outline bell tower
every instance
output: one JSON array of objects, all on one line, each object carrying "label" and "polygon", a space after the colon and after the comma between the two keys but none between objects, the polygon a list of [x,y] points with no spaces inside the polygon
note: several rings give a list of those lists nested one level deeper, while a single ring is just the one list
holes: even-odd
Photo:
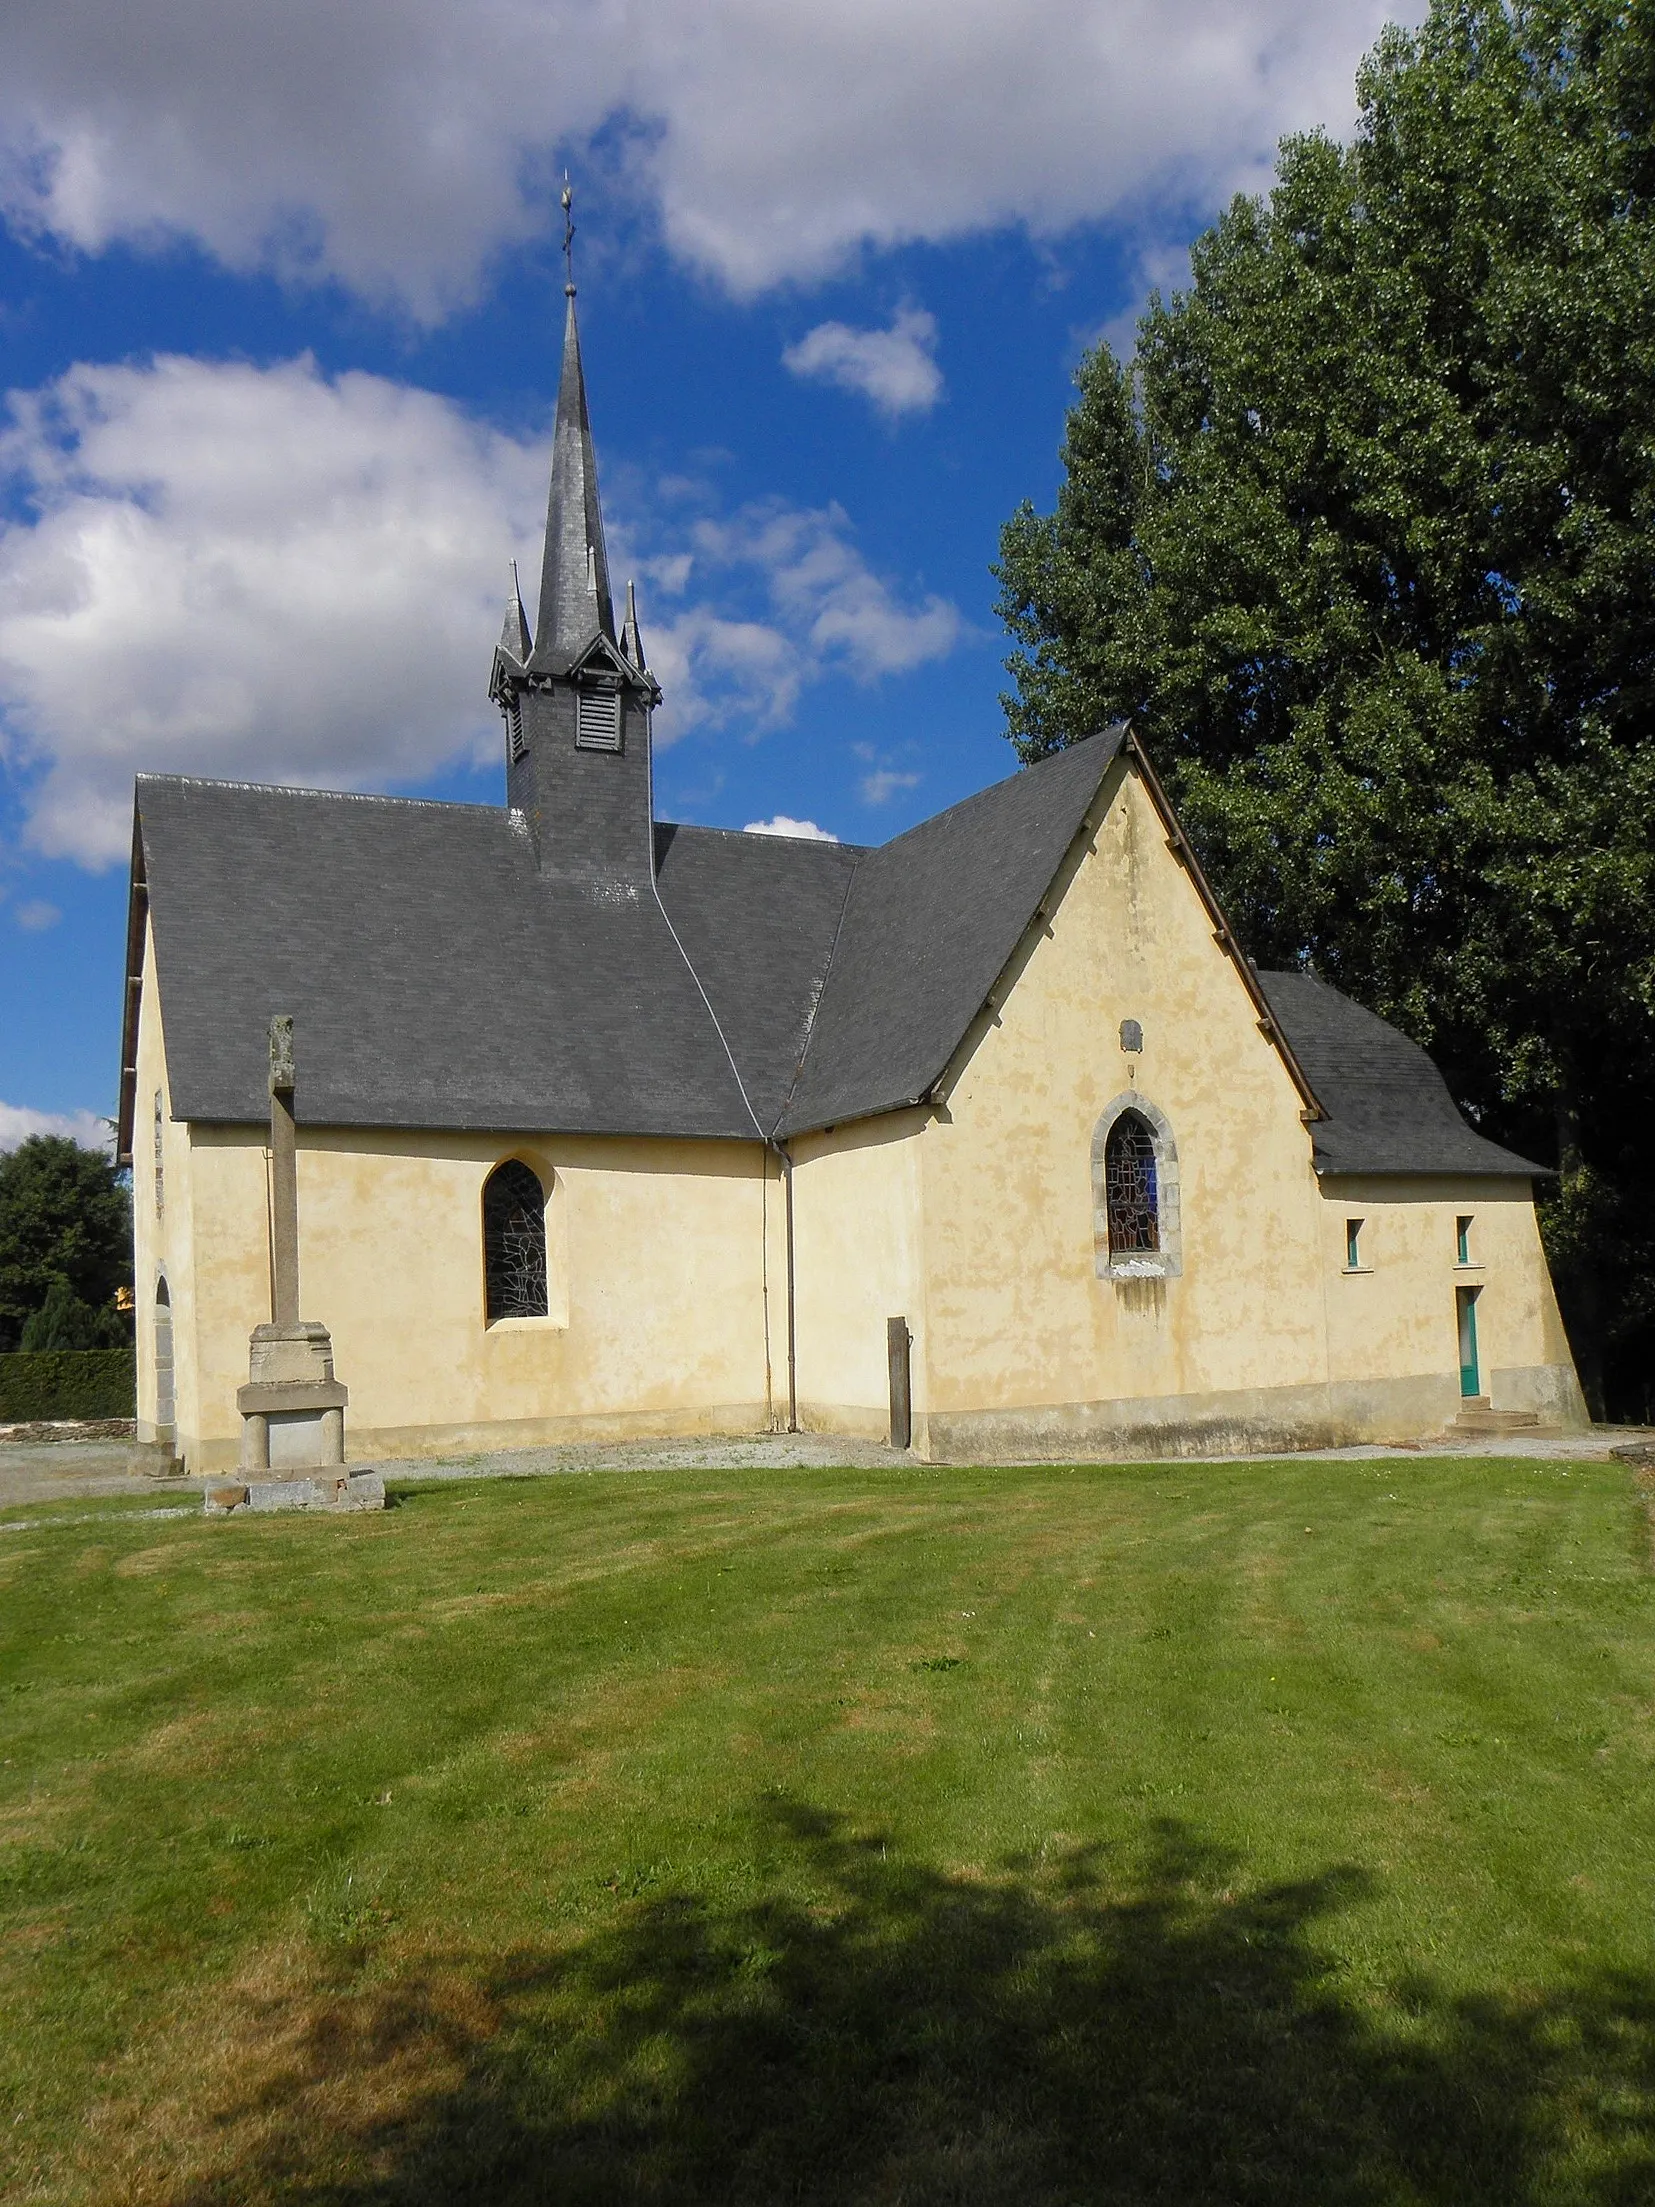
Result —
[{"label": "bell tower", "polygon": [[536,625],[531,639],[514,570],[502,636],[494,657],[489,693],[506,721],[508,805],[527,819],[544,874],[585,888],[599,899],[634,896],[650,888],[654,853],[651,783],[651,717],[661,694],[645,663],[630,584],[625,626],[617,636],[575,308],[575,286],[570,279],[553,445],[547,521]]}]

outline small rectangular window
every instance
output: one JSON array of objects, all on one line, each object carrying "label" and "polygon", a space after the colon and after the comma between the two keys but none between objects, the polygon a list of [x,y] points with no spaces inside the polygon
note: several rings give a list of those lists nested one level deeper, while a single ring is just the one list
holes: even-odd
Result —
[{"label": "small rectangular window", "polygon": [[163,1096],[158,1089],[154,1095],[153,1118],[153,1174],[155,1210],[158,1218],[162,1216],[164,1208]]},{"label": "small rectangular window", "polygon": [[1456,1217],[1456,1260],[1459,1265],[1466,1266],[1473,1262],[1470,1251],[1469,1240],[1473,1219],[1470,1215]]},{"label": "small rectangular window", "polygon": [[584,691],[577,694],[577,747],[617,752],[621,749],[621,701],[618,692]]},{"label": "small rectangular window", "polygon": [[524,758],[527,749],[520,703],[516,698],[511,698],[506,707],[506,714],[511,762],[518,763]]},{"label": "small rectangular window", "polygon": [[1346,1220],[1346,1270],[1353,1271],[1362,1269],[1360,1243],[1364,1221],[1359,1218]]}]

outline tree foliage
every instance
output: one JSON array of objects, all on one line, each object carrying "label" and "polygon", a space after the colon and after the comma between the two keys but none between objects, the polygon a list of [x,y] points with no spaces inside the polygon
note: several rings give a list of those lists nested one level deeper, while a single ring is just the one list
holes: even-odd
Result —
[{"label": "tree foliage", "polygon": [[111,1303],[97,1308],[81,1300],[66,1279],[61,1278],[52,1282],[41,1305],[29,1314],[22,1327],[18,1348],[25,1354],[76,1352],[129,1346],[131,1338],[129,1323]]},{"label": "tree foliage", "polygon": [[[15,1349],[30,1318],[44,1311],[55,1289],[56,1332],[86,1330],[71,1305],[85,1306],[100,1323],[120,1288],[132,1282],[132,1223],[128,1186],[108,1155],[61,1136],[37,1134],[0,1159],[0,1349]],[[53,1338],[33,1343],[39,1347],[92,1347],[101,1342]]]},{"label": "tree foliage", "polygon": [[1009,732],[1026,760],[1127,715],[1160,760],[1204,858],[1260,962],[1306,963],[1431,1046],[1465,1107],[1491,1132],[1564,1171],[1547,1234],[1588,1393],[1646,1386],[1655,1354],[1655,1175],[1647,1155],[1655,1037],[1655,17],[1616,0],[1435,0],[1420,32],[1387,31],[1360,72],[1358,133],[1347,147],[1314,135],[1284,141],[1268,199],[1239,198],[1193,249],[1190,289],[1149,306],[1129,365],[1101,347],[1081,365],[1055,512],[1018,511],[1002,534],[1001,613],[1016,640]]}]

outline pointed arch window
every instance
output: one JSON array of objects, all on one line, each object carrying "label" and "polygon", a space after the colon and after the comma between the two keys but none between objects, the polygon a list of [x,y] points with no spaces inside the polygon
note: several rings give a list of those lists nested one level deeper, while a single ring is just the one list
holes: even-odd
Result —
[{"label": "pointed arch window", "polygon": [[508,1160],[490,1174],[483,1191],[483,1227],[487,1324],[510,1318],[543,1317],[548,1315],[545,1191],[537,1175],[519,1160]]},{"label": "pointed arch window", "polygon": [[153,1336],[155,1379],[155,1425],[158,1439],[172,1434],[176,1420],[172,1313],[168,1283],[163,1273],[156,1280],[153,1311]]},{"label": "pointed arch window", "polygon": [[1122,1114],[1108,1135],[1105,1150],[1105,1192],[1108,1243],[1111,1259],[1160,1251],[1160,1234],[1157,1163],[1152,1132],[1140,1114],[1130,1110]]},{"label": "pointed arch window", "polygon": [[1098,1277],[1119,1280],[1178,1277],[1182,1270],[1181,1200],[1178,1152],[1167,1116],[1135,1087],[1113,1098],[1094,1128],[1091,1156],[1095,1261]]}]

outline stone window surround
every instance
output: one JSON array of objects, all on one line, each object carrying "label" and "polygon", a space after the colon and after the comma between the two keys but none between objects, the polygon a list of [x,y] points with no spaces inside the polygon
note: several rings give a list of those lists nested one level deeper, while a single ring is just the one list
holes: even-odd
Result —
[{"label": "stone window surround", "polygon": [[[1100,1279],[1123,1281],[1177,1277],[1182,1273],[1181,1202],[1178,1155],[1170,1123],[1164,1112],[1133,1087],[1117,1095],[1106,1105],[1095,1126],[1091,1146],[1091,1166],[1095,1270]],[[1129,1111],[1136,1114],[1150,1130],[1155,1152],[1160,1249],[1130,1253],[1113,1260],[1110,1256],[1105,1178],[1105,1155],[1108,1138],[1116,1122]]]}]

